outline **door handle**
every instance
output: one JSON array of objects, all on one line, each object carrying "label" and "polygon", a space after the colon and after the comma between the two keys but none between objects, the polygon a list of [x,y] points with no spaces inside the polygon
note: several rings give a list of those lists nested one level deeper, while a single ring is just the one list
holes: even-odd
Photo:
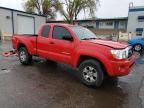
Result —
[{"label": "door handle", "polygon": [[54,44],[54,42],[50,42],[50,44]]}]

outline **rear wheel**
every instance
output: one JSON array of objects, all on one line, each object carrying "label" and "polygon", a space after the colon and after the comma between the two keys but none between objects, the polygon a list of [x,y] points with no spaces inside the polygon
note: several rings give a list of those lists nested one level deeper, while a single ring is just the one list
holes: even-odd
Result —
[{"label": "rear wheel", "polygon": [[142,49],[142,45],[138,44],[137,43],[134,47],[134,49],[135,51],[140,52]]},{"label": "rear wheel", "polygon": [[97,87],[101,86],[102,83],[104,78],[104,73],[102,68],[99,62],[95,60],[89,59],[91,60],[86,60],[80,64],[79,68],[79,72],[80,78],[82,82],[83,83],[88,86]]},{"label": "rear wheel", "polygon": [[25,65],[27,65],[31,64],[32,60],[32,56],[30,55],[25,47],[20,47],[18,53],[20,62]]}]

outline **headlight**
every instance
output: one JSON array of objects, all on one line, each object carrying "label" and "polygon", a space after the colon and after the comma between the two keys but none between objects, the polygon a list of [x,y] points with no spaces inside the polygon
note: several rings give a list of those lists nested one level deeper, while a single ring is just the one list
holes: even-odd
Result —
[{"label": "headlight", "polygon": [[118,49],[112,49],[114,50],[111,50],[111,54],[112,54],[114,58],[118,59],[122,60],[120,59],[124,59],[128,58],[128,51],[129,50],[125,49],[120,50],[122,49],[118,50],[120,49],[116,50]]}]

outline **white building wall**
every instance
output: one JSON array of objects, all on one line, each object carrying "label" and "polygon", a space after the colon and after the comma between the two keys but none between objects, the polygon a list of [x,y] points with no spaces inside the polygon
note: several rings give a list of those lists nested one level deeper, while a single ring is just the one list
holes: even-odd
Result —
[{"label": "white building wall", "polygon": [[[2,36],[1,38],[3,39],[8,37],[8,39],[10,39],[13,33],[13,29],[14,31],[14,33],[17,34],[18,32],[18,15],[26,16],[31,17],[35,18],[34,19],[34,27],[33,25],[35,32],[35,34],[37,34],[40,26],[41,25],[46,22],[46,17],[42,16],[34,15],[35,14],[30,14],[23,12],[19,11],[6,8],[0,7],[0,36]],[[27,26],[26,28],[27,30],[29,26]]]},{"label": "white building wall", "polygon": [[[137,11],[139,10],[130,12],[129,13],[128,19],[127,32],[131,32],[133,37],[139,37],[141,36],[136,36],[136,28],[143,28],[144,30],[144,20],[143,22],[139,22],[138,20],[138,16],[144,16],[144,7],[134,7],[130,9],[136,9],[143,8],[143,11]],[[144,33],[143,31],[143,35],[144,37]]]},{"label": "white building wall", "polygon": [[43,17],[37,16],[35,19],[35,31],[37,35],[39,30],[39,29],[44,22],[45,24],[46,18],[47,17]]},{"label": "white building wall", "polygon": [[0,8],[0,29],[3,33],[8,34],[12,34],[12,20],[11,13],[12,15],[11,11],[3,9]]},{"label": "white building wall", "polygon": [[35,28],[35,34],[37,34],[40,26],[44,23],[45,23],[46,19],[46,17],[34,15],[29,14],[25,13],[18,12],[14,11],[13,15],[14,13],[14,23],[15,33],[18,33],[18,25],[17,27],[18,23],[17,25],[18,21],[17,23],[18,17],[16,16],[21,15],[28,16],[29,17],[33,17],[35,21],[35,25],[34,23],[35,27],[34,30]]}]

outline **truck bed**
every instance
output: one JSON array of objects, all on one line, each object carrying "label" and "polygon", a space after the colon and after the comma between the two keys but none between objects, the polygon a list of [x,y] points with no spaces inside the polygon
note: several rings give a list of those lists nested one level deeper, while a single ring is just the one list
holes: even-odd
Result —
[{"label": "truck bed", "polygon": [[34,35],[30,34],[14,34],[12,37],[13,48],[16,49],[18,49],[19,45],[25,45],[28,49],[29,53],[33,55],[36,55],[37,50],[36,52],[37,42],[37,36],[39,35],[33,34]]}]

